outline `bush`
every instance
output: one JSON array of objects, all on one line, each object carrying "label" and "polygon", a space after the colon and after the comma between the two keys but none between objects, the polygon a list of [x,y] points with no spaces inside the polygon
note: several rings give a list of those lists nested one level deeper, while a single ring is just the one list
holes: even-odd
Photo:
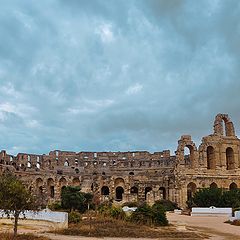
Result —
[{"label": "bush", "polygon": [[191,204],[190,206],[189,201],[187,206],[192,207],[191,205],[196,205],[196,206],[201,207],[209,207],[213,206],[218,207],[223,207],[222,202],[222,189],[218,188],[203,188],[205,189],[200,189],[199,191],[195,193],[191,201],[190,202]]},{"label": "bush", "polygon": [[48,208],[52,211],[57,211],[62,209],[61,202],[57,201],[55,202],[54,202],[50,204],[48,204]]},{"label": "bush", "polygon": [[168,225],[168,222],[166,216],[165,208],[160,204],[155,204],[151,207],[145,203],[143,204],[137,208],[137,210],[132,213],[129,219],[132,222],[139,224],[148,225],[163,226]]},{"label": "bush", "polygon": [[164,226],[168,225],[168,220],[167,220],[165,207],[162,204],[156,203],[152,206],[152,214],[153,220],[153,224],[157,226]]},{"label": "bush", "polygon": [[103,216],[107,217],[111,217],[117,219],[125,219],[126,216],[124,211],[123,211],[121,207],[117,207],[108,205],[101,205],[98,210]]},{"label": "bush", "polygon": [[165,209],[165,211],[174,211],[174,209],[179,209],[177,203],[173,202],[169,200],[159,200],[155,202],[155,204],[162,205]]},{"label": "bush", "polygon": [[200,190],[194,194],[193,198],[188,202],[188,207],[196,206],[199,207],[208,207],[212,206],[219,207],[229,207],[236,208],[240,207],[240,190],[236,189],[228,191],[223,191],[222,189],[218,188],[206,188]]},{"label": "bush", "polygon": [[81,220],[81,214],[75,211],[73,211],[69,213],[68,218],[68,222],[71,223],[79,223]]}]

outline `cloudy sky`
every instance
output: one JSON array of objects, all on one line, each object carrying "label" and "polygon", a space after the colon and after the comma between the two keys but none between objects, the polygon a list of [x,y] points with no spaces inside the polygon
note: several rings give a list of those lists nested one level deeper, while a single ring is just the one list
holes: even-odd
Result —
[{"label": "cloudy sky", "polygon": [[191,134],[197,145],[203,136],[211,133],[213,120],[217,113],[228,113],[234,122],[238,135],[240,126],[240,0],[219,1],[215,0],[200,1],[184,0],[22,0],[1,1],[0,22],[0,147],[14,154],[18,152],[47,153],[51,150],[56,149],[79,151],[127,151],[136,150],[159,151],[169,148],[173,154],[176,149],[177,141],[182,134]]}]

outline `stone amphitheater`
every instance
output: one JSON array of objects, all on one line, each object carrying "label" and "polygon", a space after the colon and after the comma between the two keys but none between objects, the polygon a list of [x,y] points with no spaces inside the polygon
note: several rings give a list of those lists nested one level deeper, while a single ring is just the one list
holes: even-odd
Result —
[{"label": "stone amphitheater", "polygon": [[40,155],[24,153],[19,153],[15,156],[7,154],[3,149],[0,154],[0,174],[4,171],[11,171],[23,181],[35,195],[39,196],[47,202],[52,202],[60,199],[62,188],[69,185],[74,186],[80,186],[82,191],[87,192],[91,192],[102,201],[111,200],[116,203],[120,203],[138,201],[146,201],[150,204],[157,200],[164,199],[168,199],[175,202],[182,208],[186,208],[186,202],[198,189],[210,187],[219,187],[225,189],[231,189],[240,187],[240,141],[235,134],[234,126],[231,120],[227,114],[219,114],[215,117],[213,134],[203,137],[200,145],[198,148],[192,140],[190,135],[183,135],[178,142],[178,146],[175,155],[171,156],[169,150],[151,153],[144,151],[122,152],[77,152],[55,150],[47,154]]}]

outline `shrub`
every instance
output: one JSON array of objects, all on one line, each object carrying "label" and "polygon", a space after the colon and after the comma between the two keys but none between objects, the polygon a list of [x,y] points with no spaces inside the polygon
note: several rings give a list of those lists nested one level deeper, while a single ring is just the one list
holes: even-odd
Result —
[{"label": "shrub", "polygon": [[138,224],[149,225],[163,226],[168,225],[168,222],[166,217],[165,208],[160,204],[155,204],[151,207],[145,203],[143,204],[137,208],[137,210],[133,212],[129,219],[132,222],[134,222]]},{"label": "shrub", "polygon": [[173,202],[169,200],[159,200],[155,202],[155,204],[162,205],[165,209],[165,211],[174,211],[174,209],[179,209],[177,203]]},{"label": "shrub", "polygon": [[73,211],[69,213],[68,218],[68,222],[71,223],[79,223],[81,220],[81,214],[75,211]]},{"label": "shrub", "polygon": [[107,217],[111,217],[117,219],[125,219],[126,216],[124,211],[123,211],[121,207],[118,207],[106,205],[102,205],[98,210],[103,216]]},{"label": "shrub", "polygon": [[114,207],[114,206],[110,208],[109,211],[109,215],[114,218],[117,219],[125,219],[125,213],[122,209],[121,207]]},{"label": "shrub", "polygon": [[[218,188],[203,188],[205,189],[201,189],[197,192],[194,195],[191,202],[192,202],[193,206],[194,204],[199,207],[209,207],[213,206],[218,207],[222,207],[222,189]],[[191,207],[190,205],[189,207]]]},{"label": "shrub", "polygon": [[188,206],[191,207],[195,205],[195,206],[202,207],[208,207],[212,206],[219,207],[229,207],[236,208],[240,207],[240,190],[236,189],[228,191],[223,191],[222,189],[218,188],[206,188],[200,190],[194,194],[193,198],[189,201],[188,202]]},{"label": "shrub", "polygon": [[55,202],[54,202],[50,204],[48,204],[48,208],[53,211],[57,211],[62,209],[61,202],[57,201]]},{"label": "shrub", "polygon": [[155,203],[152,207],[152,212],[153,224],[157,226],[164,226],[168,225],[168,221],[166,215],[166,211],[165,207],[161,204],[159,203]]}]

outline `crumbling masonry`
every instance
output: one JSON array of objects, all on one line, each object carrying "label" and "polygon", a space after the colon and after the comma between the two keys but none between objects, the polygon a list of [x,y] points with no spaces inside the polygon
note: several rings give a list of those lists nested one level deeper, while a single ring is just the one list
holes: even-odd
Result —
[{"label": "crumbling masonry", "polygon": [[[158,152],[152,154],[146,151],[126,152],[71,152],[55,150],[46,155],[40,155],[20,153],[16,156],[9,155],[3,150],[0,154],[0,173],[4,171],[11,171],[25,182],[31,191],[35,194],[49,202],[59,200],[62,188],[69,185],[80,186],[83,192],[92,192],[100,201],[111,200],[117,203],[131,202],[136,201],[146,201],[150,203],[160,199],[168,199],[177,203],[180,207],[184,208],[188,199],[200,188],[213,187],[220,187],[224,189],[231,189],[240,187],[240,141],[235,135],[234,125],[227,114],[218,114],[215,119],[214,126],[214,133],[208,136],[202,138],[202,142],[198,149],[189,135],[182,136],[178,142],[178,147],[175,155],[171,156],[169,150]],[[187,147],[190,154],[185,155]]]}]

